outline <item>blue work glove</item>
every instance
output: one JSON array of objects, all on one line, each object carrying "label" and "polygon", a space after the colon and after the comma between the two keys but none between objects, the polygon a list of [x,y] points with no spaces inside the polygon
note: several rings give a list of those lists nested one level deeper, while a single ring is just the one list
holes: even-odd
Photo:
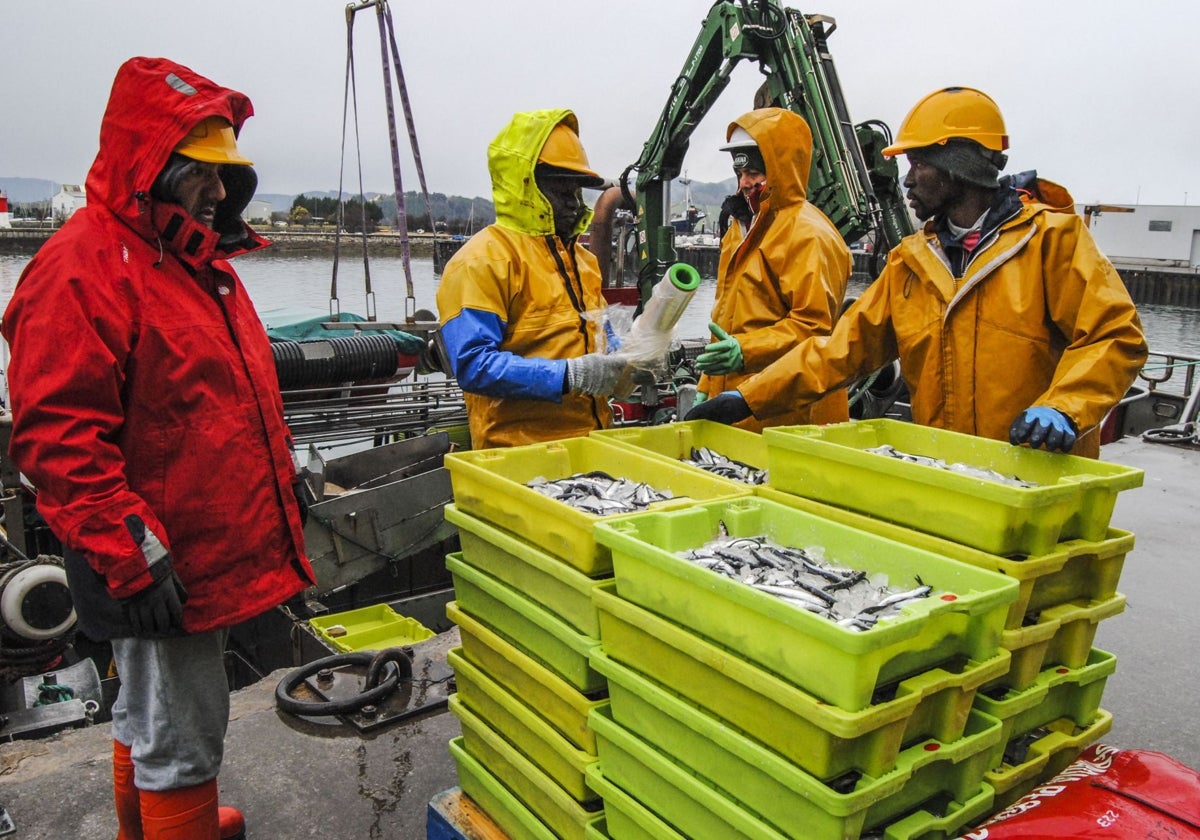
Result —
[{"label": "blue work glove", "polygon": [[627,365],[627,359],[623,356],[593,353],[567,360],[566,385],[568,391],[600,396],[610,396],[614,393],[619,380]]},{"label": "blue work glove", "polygon": [[730,425],[750,417],[752,413],[748,405],[740,393],[735,390],[723,392],[715,397],[704,401],[694,406],[685,417],[685,421],[700,420],[710,420]]},{"label": "blue work glove", "polygon": [[1036,406],[1025,409],[1014,421],[1010,428],[1010,443],[1017,445],[1026,443],[1034,449],[1044,445],[1047,450],[1059,450],[1065,453],[1071,450],[1076,440],[1076,433],[1069,419],[1063,414],[1055,409],[1043,406]]},{"label": "blue work glove", "polygon": [[696,359],[696,368],[707,375],[722,375],[741,371],[744,367],[743,354],[739,343],[736,338],[731,337],[715,323],[710,322],[709,327],[711,332],[718,340],[707,345],[705,349]]},{"label": "blue work glove", "polygon": [[123,601],[136,637],[143,638],[154,638],[180,634],[182,630],[183,603],[187,601],[187,593],[173,569],[169,556],[153,563],[151,569],[156,581]]}]

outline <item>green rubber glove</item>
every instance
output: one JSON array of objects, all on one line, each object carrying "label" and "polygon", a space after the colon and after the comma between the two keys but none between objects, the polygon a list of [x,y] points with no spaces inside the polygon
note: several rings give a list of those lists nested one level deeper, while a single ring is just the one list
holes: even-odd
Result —
[{"label": "green rubber glove", "polygon": [[730,336],[715,323],[710,322],[709,327],[712,334],[719,340],[709,344],[696,360],[696,368],[707,375],[721,375],[741,371],[744,366],[743,354],[739,342],[734,338]]}]

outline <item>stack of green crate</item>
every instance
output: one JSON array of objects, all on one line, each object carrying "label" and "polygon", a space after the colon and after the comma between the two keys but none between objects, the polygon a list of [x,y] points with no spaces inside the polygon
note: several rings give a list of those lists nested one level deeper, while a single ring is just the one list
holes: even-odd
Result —
[{"label": "stack of green crate", "polygon": [[[610,703],[589,711],[601,760],[585,772],[604,799],[607,825],[612,837],[730,837],[850,838],[886,826],[890,837],[948,837],[990,811],[995,793],[983,779],[1002,734],[1000,721],[972,707],[978,688],[1008,671],[1010,654],[998,645],[1009,605],[1017,596],[1017,582],[916,548],[820,519],[777,502],[755,497],[694,504],[685,509],[647,513],[596,525],[596,540],[612,549],[614,579],[592,591],[600,615],[601,647],[592,653],[592,665],[608,679]],[[918,575],[940,595],[914,603],[899,617],[860,634],[675,556],[716,538],[721,528],[732,536],[765,535],[788,546],[822,545],[830,561],[901,581]]]},{"label": "stack of green crate", "polygon": [[[974,706],[1002,721],[1003,737],[986,777],[996,791],[996,807],[1004,807],[1059,771],[1112,728],[1112,716],[1099,707],[1105,680],[1115,669],[1115,657],[1091,647],[1100,621],[1123,612],[1126,598],[1116,590],[1126,556],[1133,546],[1133,534],[1108,527],[1117,492],[1141,486],[1144,474],[1136,469],[887,420],[786,428],[765,431],[772,480],[756,494],[846,525],[913,545],[976,567],[999,572],[1019,582],[1019,596],[1009,608],[1000,645],[1011,654],[1009,669],[982,686]],[[1017,488],[861,451],[885,444],[904,452],[989,468],[1033,482],[1034,488]]]},{"label": "stack of green crate", "polygon": [[591,530],[600,517],[577,511],[526,486],[533,478],[556,479],[597,470],[648,484],[677,496],[660,507],[686,506],[695,500],[747,495],[749,490],[714,476],[696,476],[682,469],[663,470],[659,461],[598,442],[579,439],[498,450],[455,453],[446,458],[456,501],[446,507],[445,518],[459,527],[461,551],[447,557],[447,567],[455,582],[456,601],[448,606],[448,615],[459,627],[463,646],[449,655],[459,689],[449,705],[462,724],[463,736],[451,744],[462,788],[513,836],[555,836],[578,840],[600,831],[602,801],[584,779],[597,754],[596,738],[588,714],[606,697],[607,681],[591,664],[590,653],[599,643],[599,618],[590,591],[613,576],[610,552],[595,542]]}]

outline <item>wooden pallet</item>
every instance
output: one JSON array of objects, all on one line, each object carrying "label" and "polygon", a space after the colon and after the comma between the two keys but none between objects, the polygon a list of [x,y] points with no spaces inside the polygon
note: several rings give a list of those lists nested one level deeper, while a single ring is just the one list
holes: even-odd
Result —
[{"label": "wooden pallet", "polygon": [[483,810],[457,786],[434,796],[427,808],[427,840],[510,840],[509,836],[500,829]]}]

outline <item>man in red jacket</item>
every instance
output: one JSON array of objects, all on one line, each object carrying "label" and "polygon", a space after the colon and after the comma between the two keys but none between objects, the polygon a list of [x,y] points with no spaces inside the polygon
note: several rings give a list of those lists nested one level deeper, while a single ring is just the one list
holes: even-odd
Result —
[{"label": "man in red jacket", "polygon": [[2,320],[12,356],[8,371],[13,413],[11,458],[36,487],[38,508],[61,543],[81,631],[95,640],[110,640],[122,687],[112,710],[118,838],[241,837],[242,818],[233,808],[217,808],[217,782],[230,706],[223,657],[228,628],[274,607],[316,582],[304,550],[301,512],[293,490],[295,467],[269,341],[245,289],[227,259],[268,244],[240,220],[258,179],[235,139],[253,109],[248,98],[165,59],[133,58],[118,70],[101,128],[99,152],[85,182],[88,201],[27,265]]}]

